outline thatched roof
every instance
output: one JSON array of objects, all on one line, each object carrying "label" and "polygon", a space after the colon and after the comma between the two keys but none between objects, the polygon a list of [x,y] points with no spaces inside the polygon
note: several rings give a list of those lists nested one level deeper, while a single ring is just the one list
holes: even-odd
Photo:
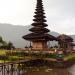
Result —
[{"label": "thatched roof", "polygon": [[61,35],[60,35],[56,38],[60,41],[67,42],[73,42],[73,38],[67,35],[63,34]]},{"label": "thatched roof", "polygon": [[36,22],[31,24],[33,25],[31,26],[37,26],[37,25],[41,27],[44,27],[49,26],[45,23],[37,22],[39,23]]},{"label": "thatched roof", "polygon": [[30,29],[29,30],[36,33],[45,33],[49,32],[49,30],[45,28],[39,27],[34,27]]},{"label": "thatched roof", "polygon": [[46,22],[45,18],[47,17],[43,14],[45,14],[43,9],[43,5],[42,0],[37,0],[36,10],[37,9],[35,12],[34,19],[33,20],[34,22],[32,24],[33,27],[30,29],[28,30],[34,33],[34,34],[38,33],[37,34],[41,33],[39,34],[43,33],[44,33],[44,34],[49,32],[50,31],[46,28],[45,27],[49,26],[44,22]]},{"label": "thatched roof", "polygon": [[57,40],[54,36],[47,34],[39,34],[31,33],[22,37],[25,38],[23,39],[30,40],[40,39],[49,40]]},{"label": "thatched roof", "polygon": [[34,21],[32,24],[33,27],[30,29],[28,30],[32,32],[31,33],[27,35],[24,35],[23,38],[27,40],[33,41],[34,40],[47,40],[45,41],[52,40],[57,40],[55,37],[47,33],[51,31],[46,28],[45,27],[49,26],[44,22],[46,22],[45,18],[47,17],[43,14],[46,14],[44,12],[42,0],[37,0],[37,5],[35,11],[36,9],[35,13],[33,21]]}]

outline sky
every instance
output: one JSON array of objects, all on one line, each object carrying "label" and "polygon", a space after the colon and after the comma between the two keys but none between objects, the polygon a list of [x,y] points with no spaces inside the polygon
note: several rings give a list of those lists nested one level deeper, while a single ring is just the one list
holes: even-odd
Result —
[{"label": "sky", "polygon": [[[48,26],[48,28],[52,31],[53,31],[63,34],[75,34],[75,0],[43,0],[44,8],[46,14],[44,15],[48,18],[46,18]],[[7,23],[15,25],[21,25],[25,26],[28,25],[32,25],[30,24],[34,22],[32,20],[34,15],[36,4],[36,0],[0,0],[0,23]]]}]

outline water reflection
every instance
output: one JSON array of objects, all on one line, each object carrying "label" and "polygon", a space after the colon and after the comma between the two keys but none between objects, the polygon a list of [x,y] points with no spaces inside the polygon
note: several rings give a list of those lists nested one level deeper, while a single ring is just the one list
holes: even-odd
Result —
[{"label": "water reflection", "polygon": [[74,65],[69,68],[69,72],[73,75],[75,75],[75,65]]},{"label": "water reflection", "polygon": [[[16,69],[13,71],[10,70],[9,72],[5,70],[5,73],[2,74],[2,71],[0,72],[0,75],[75,75],[75,65],[71,66],[70,68],[67,68],[67,69],[65,68],[63,69],[63,68],[53,68],[54,69],[51,68],[46,66],[43,67],[42,65],[41,67],[26,67],[24,69],[21,70]],[[4,72],[4,71],[3,71]]]},{"label": "water reflection", "polygon": [[26,69],[25,73],[22,75],[72,75],[69,71],[69,69],[53,69],[45,67],[41,68],[43,67],[38,68],[34,67],[36,68],[32,68]]}]

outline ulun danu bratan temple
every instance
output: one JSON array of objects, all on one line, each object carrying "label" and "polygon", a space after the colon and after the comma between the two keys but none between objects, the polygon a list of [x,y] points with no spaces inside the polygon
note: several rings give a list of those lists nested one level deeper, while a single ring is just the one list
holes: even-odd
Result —
[{"label": "ulun danu bratan temple", "polygon": [[31,33],[23,36],[24,39],[29,41],[32,42],[32,49],[39,50],[39,49],[43,50],[48,48],[47,43],[47,42],[51,40],[52,42],[52,40],[56,40],[57,39],[53,36],[47,33],[51,31],[46,28],[48,25],[44,22],[46,22],[45,18],[47,18],[43,15],[46,14],[44,12],[42,0],[37,0],[37,1],[36,9],[34,10],[36,10],[33,21],[35,21],[30,25],[34,26],[30,29],[28,30],[32,32]]}]

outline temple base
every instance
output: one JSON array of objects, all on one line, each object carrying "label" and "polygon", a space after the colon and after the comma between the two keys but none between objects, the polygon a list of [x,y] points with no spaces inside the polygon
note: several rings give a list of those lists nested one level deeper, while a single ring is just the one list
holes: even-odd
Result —
[{"label": "temple base", "polygon": [[48,48],[47,45],[47,41],[33,41],[32,44],[32,49],[37,50],[43,50]]}]

